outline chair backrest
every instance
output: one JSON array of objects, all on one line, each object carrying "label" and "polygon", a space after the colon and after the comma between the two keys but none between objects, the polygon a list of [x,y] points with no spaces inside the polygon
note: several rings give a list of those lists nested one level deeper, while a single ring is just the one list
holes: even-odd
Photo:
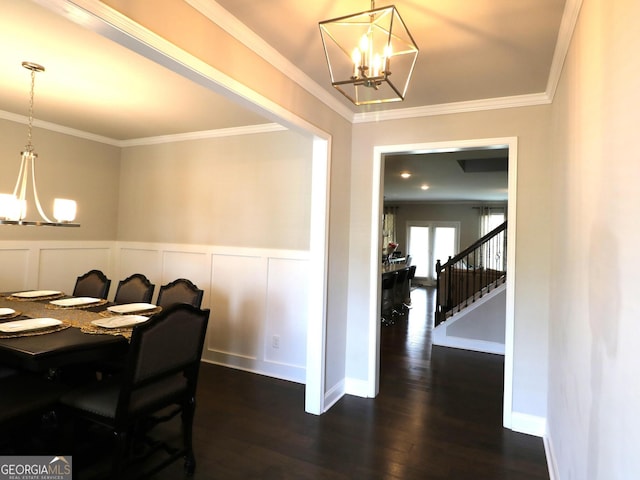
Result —
[{"label": "chair backrest", "polygon": [[152,298],[155,287],[143,274],[134,274],[119,282],[114,299],[115,304],[136,303],[150,303]]},{"label": "chair backrest", "polygon": [[409,267],[409,269],[407,277],[408,280],[412,280],[414,279],[417,266],[413,265]]},{"label": "chair backrest", "polygon": [[105,274],[99,270],[92,270],[77,278],[73,293],[73,297],[82,297],[84,296],[105,299],[107,298],[111,282],[111,280],[107,278]]},{"label": "chair backrest", "polygon": [[204,292],[189,280],[184,278],[180,278],[160,287],[157,301],[157,305],[165,308],[176,303],[184,303],[192,305],[200,309]]},{"label": "chair backrest", "polygon": [[381,289],[384,291],[388,291],[393,289],[396,283],[397,276],[398,276],[397,272],[393,272],[391,273],[383,276]]},{"label": "chair backrest", "polygon": [[198,374],[210,311],[202,310],[187,304],[174,304],[133,329],[127,361],[123,374],[116,415],[116,423],[129,421],[133,418],[172,404],[185,404],[194,401]]},{"label": "chair backrest", "polygon": [[408,269],[402,269],[398,270],[398,275],[396,280],[396,284],[401,285],[406,281],[408,273]]}]

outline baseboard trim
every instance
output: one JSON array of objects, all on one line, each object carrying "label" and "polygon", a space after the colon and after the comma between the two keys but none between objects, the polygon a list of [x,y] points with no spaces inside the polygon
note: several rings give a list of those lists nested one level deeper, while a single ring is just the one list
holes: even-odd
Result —
[{"label": "baseboard trim", "polygon": [[553,446],[553,442],[548,434],[546,418],[533,415],[525,414],[516,412],[512,412],[511,417],[511,429],[514,431],[542,438],[548,470],[550,480],[557,480],[560,478],[557,467]]},{"label": "baseboard trim", "polygon": [[344,384],[344,393],[364,398],[370,398],[371,396],[369,393],[369,384],[367,381],[354,379],[350,378],[346,378]]},{"label": "baseboard trim", "polygon": [[335,385],[325,394],[323,411],[326,412],[338,401],[345,395],[345,383],[343,379]]},{"label": "baseboard trim", "polygon": [[512,412],[511,417],[511,430],[518,432],[543,438],[546,434],[546,418],[517,412]]},{"label": "baseboard trim", "polygon": [[446,335],[446,325],[442,323],[442,325],[433,330],[433,335],[432,339],[433,345],[455,348],[494,354],[505,355],[505,344],[501,343],[451,336]]},{"label": "baseboard trim", "polygon": [[543,437],[544,447],[546,456],[549,474],[550,480],[559,480],[560,477],[556,461],[556,457],[554,453],[553,443],[551,438],[548,434]]}]

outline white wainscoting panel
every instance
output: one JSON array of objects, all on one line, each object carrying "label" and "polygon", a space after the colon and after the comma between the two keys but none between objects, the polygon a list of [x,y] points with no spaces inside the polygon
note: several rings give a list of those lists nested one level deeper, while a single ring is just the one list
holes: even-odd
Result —
[{"label": "white wainscoting panel", "polygon": [[211,315],[209,326],[208,343],[205,355],[215,361],[232,364],[242,368],[252,369],[258,359],[262,357],[263,329],[265,314],[267,279],[267,259],[262,257],[219,255],[214,255],[212,262]]},{"label": "white wainscoting panel", "polygon": [[[309,257],[308,252],[270,249],[241,248],[225,246],[163,244],[136,242],[118,242],[116,250],[119,279],[136,272],[143,273],[156,285],[155,300],[160,286],[180,277],[187,278],[204,290],[203,308],[210,308],[211,312],[203,359],[210,362],[301,383],[305,383],[306,365],[306,334],[307,330]],[[274,335],[278,336],[278,349],[273,349]]]},{"label": "white wainscoting panel", "polygon": [[212,362],[301,383],[305,383],[306,365],[306,341],[308,301],[308,259],[289,256],[284,251],[280,257],[273,251],[255,251],[253,255],[245,250],[237,255],[226,253],[214,253],[212,257],[211,310],[207,345],[202,357]]},{"label": "white wainscoting panel", "polygon": [[[87,246],[50,246],[40,249],[39,260],[38,288],[60,290],[71,296],[77,277],[93,269],[101,270],[110,279],[113,252],[112,245],[106,244],[102,246],[91,247]],[[111,289],[114,290],[113,279]]]},{"label": "white wainscoting panel", "polygon": [[31,289],[49,289],[60,290],[70,294],[73,290],[77,277],[92,269],[101,269],[109,278],[114,270],[114,242],[94,241],[96,242],[54,241],[39,242],[35,241],[25,241],[15,242],[0,242],[0,291],[11,291]]},{"label": "white wainscoting panel", "polygon": [[29,286],[29,262],[32,251],[28,248],[15,248],[2,246],[0,249],[0,266],[0,292],[11,292],[25,290],[31,286],[35,288],[37,286],[36,282]]},{"label": "white wainscoting panel", "polygon": [[275,367],[286,368],[304,375],[306,356],[307,308],[308,304],[309,266],[307,261],[276,258],[269,259],[268,270],[265,336],[265,362],[270,363]]},{"label": "white wainscoting panel", "polygon": [[144,274],[150,281],[156,285],[154,296],[157,294],[158,284],[161,280],[162,260],[162,245],[126,245],[120,244],[118,251],[118,276],[113,283],[111,299],[115,293],[119,281],[137,273]]},{"label": "white wainscoting panel", "polygon": [[51,242],[0,242],[0,291],[13,291],[41,288],[61,290],[70,294],[78,276],[92,269],[101,269],[112,281],[109,298],[113,299],[118,281],[134,273],[144,273],[156,286],[155,300],[160,286],[178,278],[188,278],[204,291],[203,308],[211,308],[211,313],[203,359],[215,363],[301,383],[305,383],[309,285],[309,253],[304,251],[240,248],[225,246],[163,244],[136,242]]},{"label": "white wainscoting panel", "polygon": [[210,258],[209,252],[203,251],[183,251],[177,250],[164,250],[162,258],[162,271],[161,280],[157,285],[156,290],[159,290],[160,286],[168,283],[179,278],[184,278],[188,279],[204,292],[202,308],[209,308],[209,294],[211,277]]}]

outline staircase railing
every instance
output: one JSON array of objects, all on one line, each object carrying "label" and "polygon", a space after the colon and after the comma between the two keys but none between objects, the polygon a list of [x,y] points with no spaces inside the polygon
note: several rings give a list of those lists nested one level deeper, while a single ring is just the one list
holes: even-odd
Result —
[{"label": "staircase railing", "polygon": [[436,263],[437,292],[436,297],[435,326],[443,322],[446,318],[468,306],[505,281],[506,277],[507,221],[499,226],[453,257],[449,257],[445,264],[441,264],[439,258]]}]

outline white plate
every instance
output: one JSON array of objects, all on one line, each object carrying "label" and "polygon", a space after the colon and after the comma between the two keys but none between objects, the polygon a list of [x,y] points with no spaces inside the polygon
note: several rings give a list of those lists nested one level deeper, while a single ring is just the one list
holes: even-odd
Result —
[{"label": "white plate", "polygon": [[0,308],[0,317],[5,316],[11,315],[15,313],[15,310],[14,310],[10,308]]},{"label": "white plate", "polygon": [[33,291],[18,292],[11,295],[15,297],[26,298],[34,298],[43,297],[61,294],[63,292],[51,290],[37,290]]},{"label": "white plate", "polygon": [[83,305],[87,305],[100,302],[102,300],[98,298],[88,297],[72,297],[74,298],[69,298],[49,301],[49,303],[57,306],[66,307],[79,306]]},{"label": "white plate", "polygon": [[121,328],[135,325],[147,321],[149,317],[138,315],[120,315],[122,316],[104,318],[91,321],[91,324],[105,328]]},{"label": "white plate", "polygon": [[62,321],[51,318],[36,318],[34,319],[30,319],[0,323],[0,332],[9,333],[13,333],[34,330],[62,325]]},{"label": "white plate", "polygon": [[157,306],[153,304],[145,303],[129,303],[131,304],[126,304],[111,306],[107,308],[110,312],[115,313],[122,314],[126,314],[142,312],[155,309]]}]

